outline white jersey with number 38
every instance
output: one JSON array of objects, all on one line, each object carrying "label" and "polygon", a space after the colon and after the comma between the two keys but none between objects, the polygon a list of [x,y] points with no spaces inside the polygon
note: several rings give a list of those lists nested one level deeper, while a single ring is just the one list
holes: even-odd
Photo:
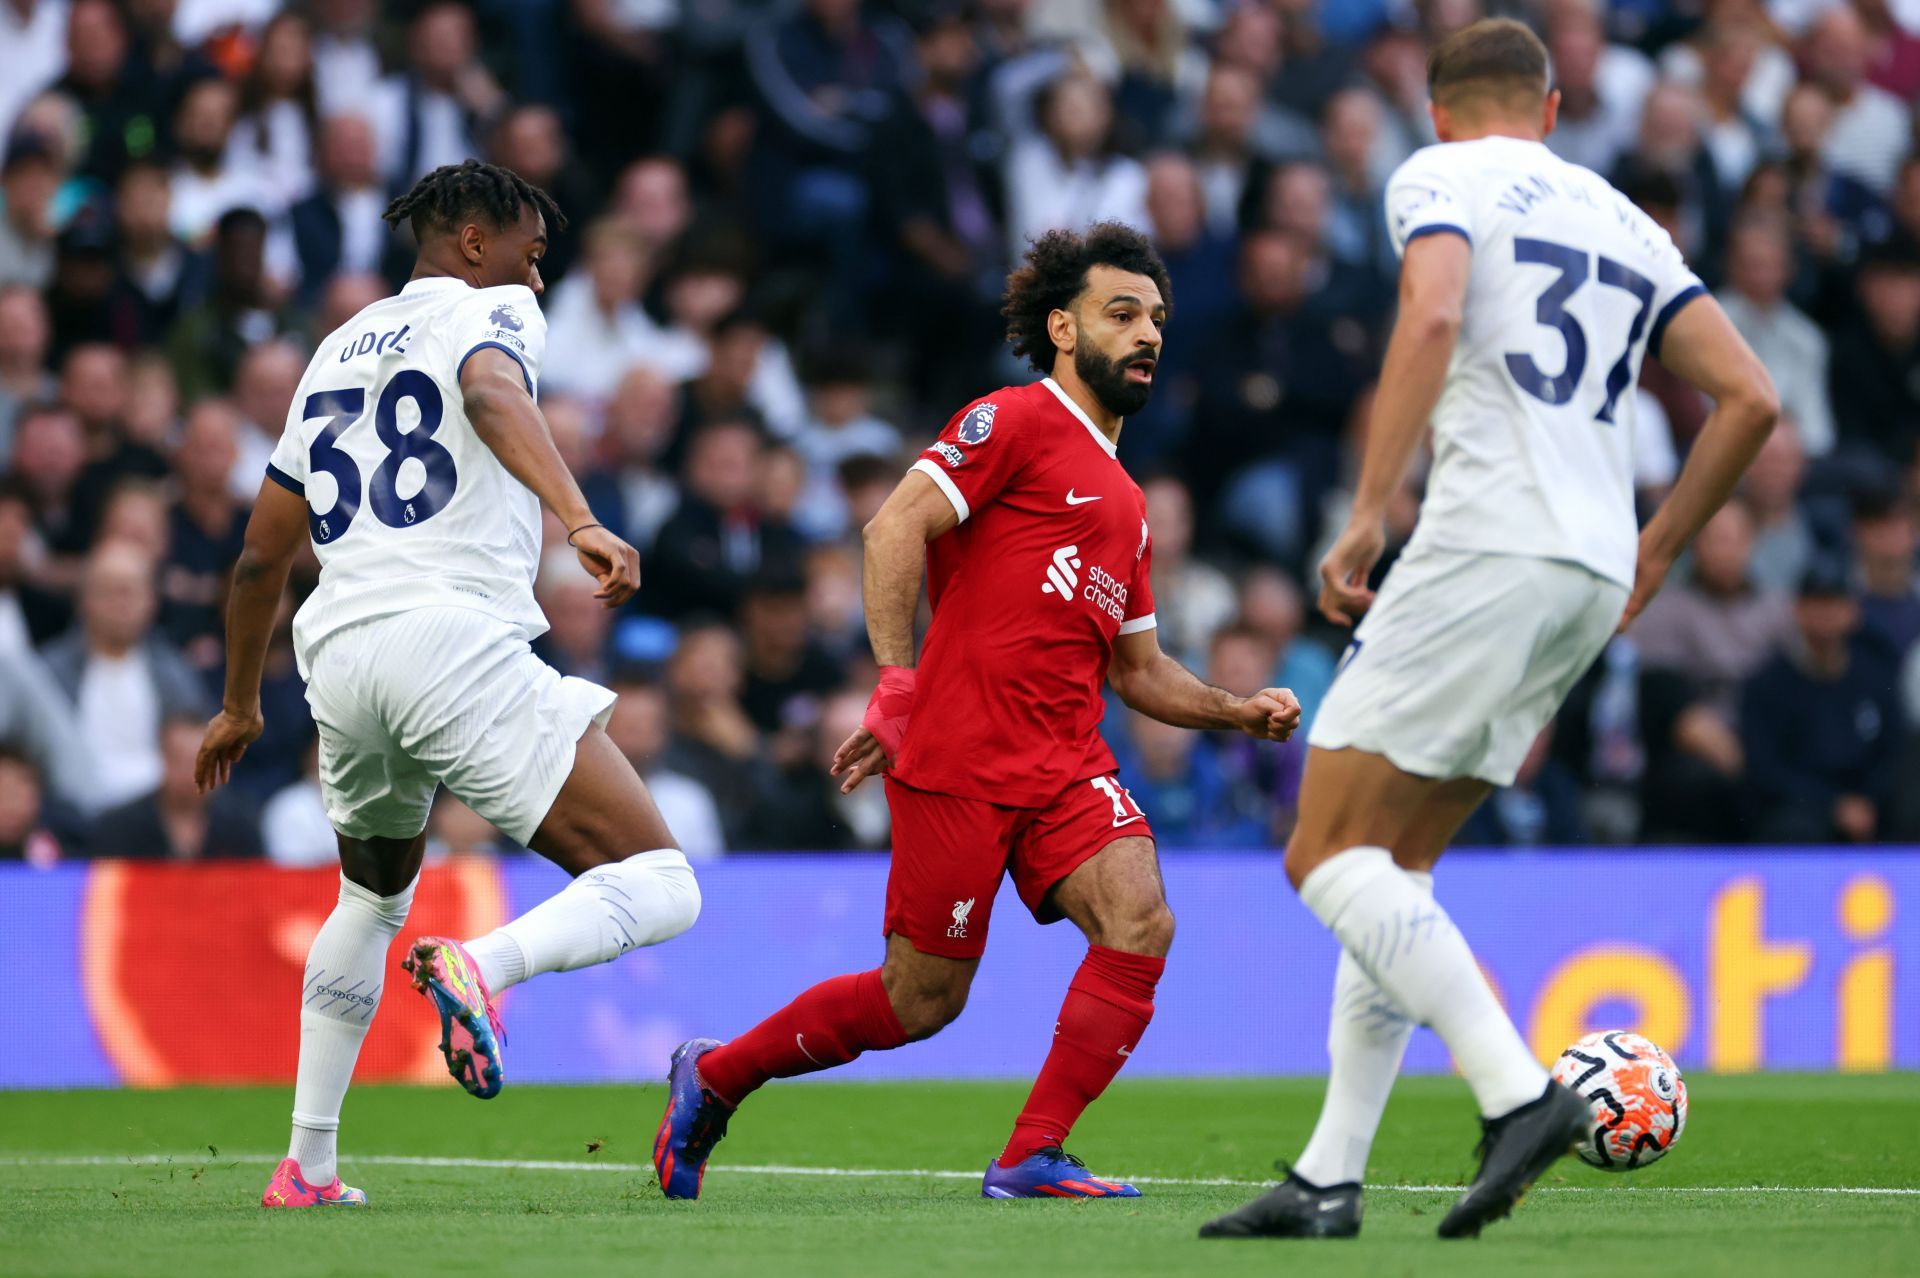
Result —
[{"label": "white jersey with number 38", "polygon": [[1643,356],[1657,351],[1667,323],[1687,301],[1705,291],[1665,232],[1600,176],[1556,157],[1542,144],[1503,136],[1426,147],[1409,158],[1390,179],[1385,198],[1387,221],[1397,252],[1425,234],[1458,234],[1471,246],[1471,269],[1459,339],[1432,421],[1437,455],[1412,545],[1572,561],[1631,589],[1637,555],[1633,488],[1634,392]]},{"label": "white jersey with number 38", "polygon": [[397,296],[370,305],[321,343],[296,393],[285,429],[268,465],[268,478],[307,498],[310,534],[322,568],[318,587],[295,616],[293,636],[303,676],[312,647],[328,634],[360,621],[427,606],[468,607],[517,626],[530,640],[548,628],[531,590],[541,546],[539,500],[507,471],[477,434],[465,414],[459,376],[467,360],[480,349],[500,349],[519,363],[530,393],[536,388],[546,335],[545,321],[532,290],[519,285],[476,290],[457,279],[412,280]]}]

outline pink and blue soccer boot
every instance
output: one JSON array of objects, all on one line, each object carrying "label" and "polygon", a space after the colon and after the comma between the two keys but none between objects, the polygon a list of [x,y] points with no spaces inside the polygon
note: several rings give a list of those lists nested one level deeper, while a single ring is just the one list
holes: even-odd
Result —
[{"label": "pink and blue soccer boot", "polygon": [[262,1206],[269,1208],[352,1207],[365,1206],[368,1199],[362,1190],[345,1186],[337,1176],[326,1186],[314,1186],[305,1180],[296,1161],[289,1156],[280,1162],[262,1198]]},{"label": "pink and blue soccer boot", "polygon": [[722,1044],[713,1039],[693,1039],[681,1045],[673,1054],[670,1065],[668,1105],[657,1132],[652,1159],[664,1196],[673,1199],[695,1199],[699,1195],[707,1162],[715,1146],[723,1138],[734,1110],[700,1083],[697,1071],[698,1058]]},{"label": "pink and blue soccer boot", "polygon": [[1013,1166],[1003,1169],[997,1159],[989,1164],[983,1182],[981,1196],[988,1199],[1140,1197],[1140,1191],[1131,1185],[1097,1178],[1087,1173],[1083,1161],[1054,1144],[1037,1150]]},{"label": "pink and blue soccer boot", "polygon": [[488,1100],[501,1092],[504,1080],[501,1060],[502,1026],[476,962],[459,942],[443,937],[422,937],[414,942],[401,967],[412,975],[414,988],[431,999],[440,1017],[443,1031],[440,1047],[452,1076],[474,1097]]}]

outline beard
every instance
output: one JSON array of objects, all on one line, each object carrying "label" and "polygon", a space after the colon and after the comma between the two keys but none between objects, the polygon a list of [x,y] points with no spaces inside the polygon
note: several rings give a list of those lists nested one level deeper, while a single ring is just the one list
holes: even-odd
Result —
[{"label": "beard", "polygon": [[1153,361],[1151,356],[1131,355],[1124,361],[1111,360],[1098,351],[1083,333],[1077,343],[1073,358],[1076,373],[1108,411],[1120,417],[1131,416],[1145,407],[1152,395],[1152,383],[1134,383],[1126,379],[1127,369],[1134,364]]}]

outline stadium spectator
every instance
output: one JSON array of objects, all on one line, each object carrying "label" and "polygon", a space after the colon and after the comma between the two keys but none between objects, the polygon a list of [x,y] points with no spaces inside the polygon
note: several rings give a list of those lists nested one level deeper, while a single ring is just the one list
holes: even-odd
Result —
[{"label": "stadium spectator", "polygon": [[1739,492],[1754,520],[1754,539],[1748,573],[1757,588],[1784,593],[1796,587],[1817,546],[1813,526],[1798,496],[1808,468],[1801,434],[1788,414],[1784,413],[1740,484]]},{"label": "stadium spectator", "polygon": [[758,504],[758,463],[762,440],[749,420],[721,419],[699,429],[688,445],[683,494],[675,513],[660,527],[651,562],[650,589],[640,597],[640,607],[675,619],[702,612],[727,617],[735,615],[749,581],[764,570],[797,572],[802,552],[801,538],[789,525],[767,519]]},{"label": "stadium spectator", "polygon": [[1747,101],[1747,92],[1766,44],[1760,30],[1750,22],[1718,20],[1708,23],[1699,38],[1699,86],[1704,109],[1703,140],[1725,194],[1735,194],[1775,145],[1772,129]]},{"label": "stadium spectator", "polygon": [[1330,98],[1323,112],[1321,140],[1331,182],[1324,242],[1337,262],[1391,279],[1397,275],[1397,259],[1388,236],[1383,205],[1385,179],[1390,175],[1379,171],[1375,162],[1381,110],[1378,100],[1367,88],[1347,88]]},{"label": "stadium spectator", "polygon": [[666,766],[663,761],[669,752],[671,711],[667,692],[657,683],[628,674],[614,679],[608,685],[618,698],[607,726],[608,735],[647,784],[649,794],[669,829],[673,831],[680,850],[693,860],[713,859],[728,850],[714,794],[701,783]]},{"label": "stadium spectator", "polygon": [[309,24],[297,12],[280,12],[261,28],[252,67],[240,86],[237,118],[228,149],[233,165],[258,177],[273,193],[277,204],[283,207],[306,195],[314,183],[314,155],[320,123]]},{"label": "stadium spectator", "polygon": [[1882,488],[1863,493],[1855,499],[1852,514],[1852,530],[1862,589],[1860,604],[1864,632],[1880,638],[1894,654],[1904,655],[1920,644],[1920,567],[1915,560],[1920,548],[1920,531],[1912,508],[1895,489]]},{"label": "stadium spectator", "polygon": [[608,213],[639,236],[649,255],[666,256],[680,241],[694,219],[694,211],[686,171],[678,161],[668,156],[648,156],[632,162],[619,175]]},{"label": "stadium spectator", "polygon": [[1829,561],[1816,561],[1801,583],[1795,609],[1796,639],[1745,685],[1741,735],[1746,755],[1749,798],[1762,842],[1875,842],[1897,781],[1904,727],[1893,655],[1879,638],[1860,629],[1861,609],[1841,567]]},{"label": "stadium spectator", "polygon": [[[533,102],[509,108],[492,131],[492,161],[511,170],[554,197],[561,210],[583,216],[600,201],[572,159],[560,114],[551,106]],[[543,281],[550,287],[565,277],[579,250],[579,240],[571,234],[550,235],[540,263]]]},{"label": "stadium spectator", "polygon": [[1731,230],[1728,247],[1727,284],[1718,297],[1733,323],[1770,370],[1779,393],[1783,412],[1797,431],[1803,453],[1813,456],[1825,455],[1834,445],[1834,425],[1828,401],[1828,341],[1820,329],[1785,297],[1793,268],[1789,227],[1771,215],[1757,214],[1742,218]]},{"label": "stadium spectator", "polygon": [[1870,247],[1862,257],[1857,278],[1858,315],[1835,338],[1830,366],[1830,394],[1839,441],[1874,454],[1888,462],[1910,456],[1920,437],[1920,245],[1902,235]]},{"label": "stadium spectator", "polygon": [[30,494],[16,477],[0,485],[0,652],[28,652],[65,630],[72,618],[72,602],[68,592],[46,587],[39,578],[47,551],[33,525],[34,509]]},{"label": "stadium spectator", "polygon": [[317,104],[323,118],[367,109],[374,100],[381,78],[381,58],[372,35],[378,8],[375,0],[316,0],[310,7],[313,22],[312,55]]},{"label": "stadium spectator", "polygon": [[1558,156],[1602,174],[1611,173],[1623,152],[1630,146],[1638,128],[1641,104],[1652,85],[1652,72],[1635,53],[1608,44],[1599,18],[1586,5],[1560,5],[1555,8],[1545,36],[1551,59],[1554,83],[1561,96],[1557,125],[1545,142]]},{"label": "stadium spectator", "polygon": [[165,169],[147,161],[133,161],[124,168],[115,193],[115,279],[112,295],[114,340],[124,345],[150,346],[161,341],[177,314],[184,294],[201,285],[204,268],[173,230],[171,215],[171,184]]},{"label": "stadium spectator", "polygon": [[605,402],[628,370],[643,365],[677,382],[695,373],[705,361],[700,345],[681,334],[667,334],[640,304],[653,266],[642,238],[625,224],[608,219],[592,224],[585,232],[581,267],[555,289],[546,309],[549,320],[549,349],[542,371],[543,386],[595,402]]},{"label": "stadium spectator", "polygon": [[1089,75],[1075,72],[1063,75],[1044,88],[1035,106],[1041,132],[1015,140],[1008,153],[1005,172],[1008,254],[1017,260],[1030,240],[1055,227],[1080,231],[1098,221],[1113,220],[1144,229],[1149,225],[1145,206],[1146,174],[1138,162],[1116,150],[1113,101],[1106,87]]},{"label": "stadium spectator", "polygon": [[642,366],[630,369],[619,381],[606,408],[602,434],[603,455],[612,457],[610,475],[619,491],[623,536],[634,546],[650,550],[661,526],[675,513],[681,497],[675,478],[664,469],[662,460],[672,442],[676,404],[672,384],[650,368]]},{"label": "stadium spectator", "polygon": [[52,205],[62,176],[49,144],[34,134],[19,134],[5,144],[4,160],[0,160],[0,198],[5,204],[0,213],[0,286],[17,284],[39,289],[50,283],[54,267],[56,223]]},{"label": "stadium spectator", "polygon": [[[1223,800],[1246,830],[1259,830],[1259,842],[1282,846],[1292,829],[1306,753],[1305,738],[1296,733],[1293,741],[1264,749],[1250,739],[1225,733],[1206,736],[1199,746],[1212,757],[1213,765],[1224,784]],[[1208,682],[1231,691],[1272,686],[1273,671],[1286,665],[1281,645],[1251,624],[1242,623],[1226,626],[1211,637],[1205,670]]]},{"label": "stadium spectator", "polygon": [[59,78],[65,68],[65,41],[68,5],[64,0],[20,0],[0,6],[0,139],[10,136],[20,113],[36,94]]},{"label": "stadium spectator", "polygon": [[[1194,525],[1192,499],[1184,483],[1173,476],[1148,477],[1141,485],[1145,499],[1146,519],[1152,534],[1151,580],[1160,647],[1190,668],[1198,668],[1216,632],[1234,618],[1237,605],[1233,585],[1221,570],[1192,556]],[[1255,690],[1269,685],[1263,681],[1254,685]]]},{"label": "stadium spectator", "polygon": [[51,325],[44,301],[34,289],[24,284],[0,286],[0,457],[11,458],[15,431],[19,418],[28,405],[51,398],[57,392],[57,384],[46,364],[52,336]]},{"label": "stadium spectator", "polygon": [[172,230],[185,242],[199,249],[208,245],[221,218],[232,210],[244,208],[272,214],[283,210],[290,193],[275,188],[271,170],[250,165],[230,147],[239,109],[239,91],[222,77],[210,76],[195,81],[184,93],[174,117],[173,132],[177,160],[172,171],[169,206]]},{"label": "stadium spectator", "polygon": [[514,845],[494,827],[448,791],[442,789],[435,797],[427,828],[427,856],[436,861],[452,858],[492,858],[515,849]]},{"label": "stadium spectator", "polygon": [[839,464],[856,455],[891,457],[903,447],[900,431],[871,412],[870,356],[858,347],[823,348],[805,363],[809,414],[791,444],[806,467],[805,487],[794,521],[799,531],[811,540],[833,540],[849,531],[845,500],[836,480]]},{"label": "stadium spectator", "polygon": [[315,305],[329,282],[342,274],[379,274],[391,279],[404,277],[409,265],[404,251],[380,219],[389,198],[378,173],[374,132],[364,116],[342,113],[328,118],[318,129],[316,182],[311,192],[291,205],[280,238],[280,253],[292,255],[287,265],[298,281],[297,299],[304,308]]},{"label": "stadium spectator", "polygon": [[883,791],[864,785],[850,795],[840,793],[841,780],[831,775],[832,760],[837,749],[858,726],[865,709],[865,693],[855,689],[842,689],[821,702],[816,718],[798,734],[805,751],[772,773],[761,796],[754,825],[742,847],[765,850],[799,850],[884,849],[889,845],[890,817]]},{"label": "stadium spectator", "polygon": [[1867,81],[1866,74],[1871,51],[1869,33],[1858,12],[1850,5],[1828,6],[1808,29],[1802,52],[1807,79],[1827,96],[1835,111],[1822,148],[1835,172],[1854,178],[1882,196],[1891,188],[1900,161],[1912,144],[1911,112],[1893,95]]},{"label": "stadium spectator", "polygon": [[318,739],[309,744],[299,778],[277,791],[262,808],[260,823],[262,847],[267,860],[285,868],[318,868],[338,864],[338,841],[327,815],[318,779]]},{"label": "stadium spectator", "polygon": [[845,671],[808,633],[806,585],[801,576],[766,574],[750,583],[740,608],[745,674],[740,703],[761,733],[773,734],[798,724],[812,725],[818,718],[818,699],[841,685]]},{"label": "stadium spectator", "polygon": [[37,868],[47,868],[62,859],[64,849],[60,839],[48,829],[43,817],[44,802],[40,770],[31,760],[9,746],[0,746],[0,863],[18,861]]},{"label": "stadium spectator", "polygon": [[223,608],[227,579],[243,543],[249,508],[228,489],[241,427],[233,405],[221,400],[204,400],[188,414],[173,461],[177,493],[169,513],[168,554],[161,567],[161,627],[194,667],[204,670],[218,666],[224,634]]},{"label": "stadium spectator", "polygon": [[870,149],[913,74],[909,33],[890,15],[863,12],[860,0],[805,0],[790,17],[752,24],[745,39],[746,64],[760,110],[751,169],[764,231],[789,248],[819,253],[828,313],[848,326],[859,324],[858,285],[864,278],[871,193],[865,180]]},{"label": "stadium spectator", "polygon": [[90,176],[110,184],[128,159],[151,157],[160,142],[154,127],[161,124],[166,107],[150,78],[130,57],[130,36],[120,8],[109,0],[74,0],[69,9],[66,37],[66,73],[55,88],[80,106],[87,141],[84,171]]},{"label": "stadium spectator", "polygon": [[47,646],[44,658],[55,682],[76,709],[80,733],[93,762],[92,788],[101,807],[132,800],[160,783],[165,767],[160,740],[162,723],[176,716],[194,717],[195,744],[208,712],[208,698],[190,666],[153,626],[157,607],[154,561],[146,551],[121,541],[105,544],[89,557],[79,593],[80,621],[76,628]]},{"label": "stadium spectator", "polygon": [[229,490],[236,499],[251,504],[265,476],[266,463],[286,426],[287,417],[305,369],[305,359],[293,341],[279,339],[250,346],[241,356],[233,382],[233,404],[240,418],[234,463],[229,475]]},{"label": "stadium spectator", "polygon": [[36,791],[46,784],[69,810],[80,814],[95,812],[103,801],[95,785],[95,762],[71,705],[61,694],[45,663],[29,649],[0,648],[0,746],[33,766]]},{"label": "stadium spectator", "polygon": [[260,857],[262,852],[257,813],[243,791],[228,786],[203,796],[194,780],[194,766],[205,724],[201,718],[167,718],[160,731],[161,779],[151,792],[103,812],[95,824],[89,849],[92,856],[187,861]]},{"label": "stadium spectator", "polygon": [[672,704],[672,741],[661,759],[665,767],[693,778],[713,794],[729,797],[720,812],[727,846],[733,848],[754,846],[755,801],[772,787],[771,767],[760,755],[760,737],[739,699],[744,680],[740,640],[728,626],[712,620],[687,626],[667,666],[666,681]]},{"label": "stadium spectator", "polygon": [[1240,272],[1241,307],[1210,332],[1190,338],[1203,348],[1198,362],[1200,391],[1187,459],[1197,509],[1213,513],[1212,532],[1266,557],[1299,563],[1318,531],[1314,496],[1331,487],[1339,472],[1340,433],[1364,382],[1357,351],[1343,351],[1336,343],[1337,329],[1312,308],[1314,276],[1310,247],[1298,237],[1281,231],[1257,231],[1243,241]]},{"label": "stadium spectator", "polygon": [[82,521],[82,512],[76,509],[75,489],[87,461],[86,444],[79,418],[71,409],[51,400],[28,405],[17,422],[11,461],[12,474],[32,510],[33,523],[47,550],[58,557],[82,554],[91,543],[93,528]]},{"label": "stadium spectator", "polygon": [[432,169],[481,154],[478,141],[506,105],[506,95],[479,57],[475,20],[470,8],[453,0],[435,0],[418,10],[407,31],[405,67],[381,83],[380,108],[369,117],[382,127],[382,168],[394,188],[403,190]]},{"label": "stadium spectator", "polygon": [[192,400],[231,388],[238,368],[249,350],[291,327],[280,312],[279,299],[265,267],[266,219],[254,209],[239,206],[223,214],[216,225],[211,253],[211,276],[203,296],[183,311],[168,335],[167,346],[182,393]]},{"label": "stadium spectator", "polygon": [[1787,594],[1758,589],[1748,571],[1754,536],[1752,517],[1743,506],[1732,502],[1713,516],[1693,544],[1691,570],[1683,577],[1676,574],[1635,623],[1633,634],[1643,659],[1651,669],[1675,672],[1689,679],[1730,728],[1739,726],[1740,689],[1788,640],[1792,633],[1792,608]]}]

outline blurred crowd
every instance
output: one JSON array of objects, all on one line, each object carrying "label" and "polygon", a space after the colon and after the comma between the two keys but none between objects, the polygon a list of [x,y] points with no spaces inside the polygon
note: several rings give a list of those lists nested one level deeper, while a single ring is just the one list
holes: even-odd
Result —
[{"label": "blurred crowd", "polygon": [[[379,221],[385,202],[435,165],[482,155],[549,189],[572,219],[543,262],[550,333],[541,403],[599,518],[643,550],[644,590],[629,609],[608,614],[557,535],[538,577],[546,660],[621,693],[612,729],[690,852],[886,846],[887,814],[878,786],[841,797],[825,770],[874,679],[861,619],[858,531],[949,413],[1021,373],[1001,350],[997,306],[1003,275],[1035,232],[1112,217],[1149,230],[1169,264],[1176,296],[1154,403],[1125,427],[1120,452],[1148,495],[1161,644],[1223,687],[1292,686],[1312,717],[1346,638],[1312,616],[1312,565],[1343,513],[1396,293],[1380,194],[1395,165],[1428,141],[1423,60],[1431,41],[1490,11],[1529,20],[1548,42],[1562,103],[1553,149],[1608,176],[1666,227],[1773,371],[1787,412],[1756,468],[1631,636],[1617,641],[1464,843],[1915,839],[1920,703],[1920,155],[1920,0],[512,0],[310,0],[0,0],[0,858],[257,856],[310,865],[333,857],[286,620],[316,572],[301,566],[268,665],[263,736],[223,791],[200,797],[190,775],[201,728],[220,695],[225,577],[313,341],[405,281],[412,247]],[[1286,837],[1305,750],[1168,729],[1113,706],[1106,725],[1127,782],[1167,847],[1267,846]],[[1638,391],[1638,486],[1649,509],[1670,485],[1708,406],[1650,360]],[[498,833],[449,799],[433,814],[432,845],[453,854],[502,850]],[[1413,475],[1391,521],[1404,544],[1421,490]]]}]

